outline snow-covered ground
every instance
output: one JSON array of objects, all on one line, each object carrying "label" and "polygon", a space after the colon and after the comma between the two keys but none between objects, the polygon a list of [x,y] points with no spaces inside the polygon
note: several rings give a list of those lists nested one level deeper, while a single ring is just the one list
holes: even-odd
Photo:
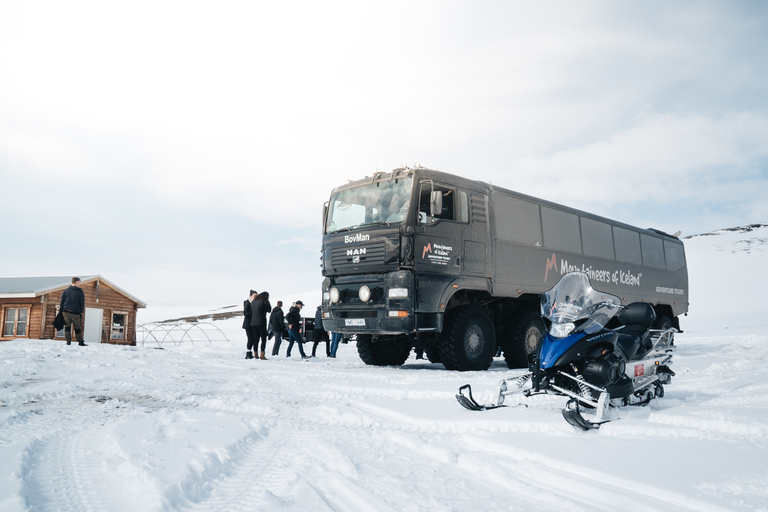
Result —
[{"label": "snow-covered ground", "polygon": [[441,511],[582,510],[768,510],[768,316],[761,300],[767,285],[768,226],[747,231],[723,231],[686,240],[691,284],[691,313],[683,322],[673,368],[677,374],[665,395],[648,406],[623,411],[620,419],[588,433],[575,430],[560,417],[561,398],[543,396],[528,400],[526,405],[474,413],[461,408],[453,397],[460,385],[471,382],[480,401],[491,401],[501,378],[520,373],[497,360],[489,372],[452,372],[412,358],[400,369],[363,366],[352,345],[341,345],[337,359],[278,357],[265,361],[243,360],[245,342],[238,318],[215,322],[231,340],[162,345],[65,347],[62,342],[30,340],[0,343],[0,510],[131,510]]}]

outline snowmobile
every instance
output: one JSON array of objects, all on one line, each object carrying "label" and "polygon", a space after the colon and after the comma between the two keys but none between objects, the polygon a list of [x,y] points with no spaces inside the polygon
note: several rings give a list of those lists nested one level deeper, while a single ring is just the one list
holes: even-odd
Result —
[{"label": "snowmobile", "polygon": [[527,397],[542,393],[562,395],[569,399],[562,411],[565,421],[583,430],[594,429],[613,418],[615,408],[631,405],[645,405],[653,399],[664,395],[664,387],[675,374],[671,368],[675,328],[661,330],[651,329],[657,315],[649,303],[639,302],[623,306],[619,297],[593,289],[586,273],[572,272],[563,276],[553,288],[541,297],[542,318],[547,331],[531,358],[529,372],[519,377],[504,380],[501,384],[496,405],[481,405],[474,398],[469,384],[462,386],[456,396],[459,403],[469,410],[487,410],[505,406],[505,397],[519,393]]}]

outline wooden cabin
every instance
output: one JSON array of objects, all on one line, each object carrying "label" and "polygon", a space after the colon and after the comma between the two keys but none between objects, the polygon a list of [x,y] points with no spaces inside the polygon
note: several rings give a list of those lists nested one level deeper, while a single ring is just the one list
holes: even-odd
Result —
[{"label": "wooden cabin", "polygon": [[[0,341],[22,338],[31,339],[57,339],[64,340],[64,330],[54,331],[53,322],[58,312],[62,292],[71,285],[72,276],[53,276],[49,277],[0,277]],[[146,304],[99,275],[93,276],[80,276],[86,307],[83,324],[84,341],[88,344],[104,343],[136,345],[136,321],[138,308],[145,308]]]}]

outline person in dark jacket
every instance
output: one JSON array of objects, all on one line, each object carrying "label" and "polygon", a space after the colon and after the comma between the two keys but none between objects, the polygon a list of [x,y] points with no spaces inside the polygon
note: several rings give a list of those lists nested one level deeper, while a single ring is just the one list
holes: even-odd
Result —
[{"label": "person in dark jacket", "polygon": [[324,341],[326,345],[326,357],[330,356],[330,340],[327,331],[324,330],[323,325],[322,311],[321,306],[318,306],[315,314],[314,323],[314,342],[312,352],[312,357],[316,357],[316,350],[319,343]]},{"label": "person in dark jacket", "polygon": [[82,315],[85,310],[85,300],[84,293],[80,286],[81,281],[79,277],[73,277],[71,281],[72,285],[62,292],[60,303],[60,310],[63,314],[65,325],[64,325],[66,344],[71,345],[71,332],[72,326],[74,326],[76,338],[79,346],[86,346],[83,339],[82,328]]},{"label": "person in dark jacket", "polygon": [[253,359],[254,355],[251,351],[257,342],[254,332],[251,326],[251,304],[258,294],[256,291],[251,289],[248,298],[244,302],[244,308],[243,312],[244,318],[242,327],[246,331],[247,341],[247,350],[245,358],[248,359]]},{"label": "person in dark jacket", "polygon": [[276,306],[272,311],[269,318],[269,329],[274,337],[272,356],[278,356],[280,347],[283,337],[287,335],[285,331],[284,316],[282,308],[282,301],[277,301]]},{"label": "person in dark jacket", "polygon": [[269,293],[265,291],[257,295],[251,304],[251,323],[256,339],[253,349],[254,353],[254,357],[256,357],[257,343],[261,338],[260,353],[259,359],[266,360],[265,354],[267,338],[267,314],[271,312],[272,308],[269,299]]},{"label": "person in dark jacket", "polygon": [[291,307],[285,318],[289,325],[289,345],[288,345],[286,357],[290,357],[290,355],[294,342],[297,342],[302,359],[306,359],[307,357],[303,349],[303,342],[301,334],[301,321],[300,310],[304,305],[302,301],[296,301],[294,306]]}]

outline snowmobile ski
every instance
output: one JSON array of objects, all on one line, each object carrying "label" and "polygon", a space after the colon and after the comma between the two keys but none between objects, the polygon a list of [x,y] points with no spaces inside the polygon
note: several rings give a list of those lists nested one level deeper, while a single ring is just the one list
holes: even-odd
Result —
[{"label": "snowmobile ski", "polygon": [[606,423],[608,420],[596,422],[589,421],[581,414],[578,400],[572,398],[566,405],[566,407],[561,411],[564,418],[571,425],[585,431],[596,429],[603,423]]},{"label": "snowmobile ski", "polygon": [[599,424],[595,424],[585,419],[579,412],[572,410],[567,409],[563,409],[562,414],[564,418],[567,422],[573,426],[581,429],[586,431],[599,428]]},{"label": "snowmobile ski", "polygon": [[[465,385],[460,387],[457,395],[456,396],[457,401],[464,407],[469,410],[477,411],[494,409],[506,406],[502,404],[494,405],[483,405],[477,402],[473,397],[470,384]],[[463,394],[463,392],[466,388],[468,397]]]}]

